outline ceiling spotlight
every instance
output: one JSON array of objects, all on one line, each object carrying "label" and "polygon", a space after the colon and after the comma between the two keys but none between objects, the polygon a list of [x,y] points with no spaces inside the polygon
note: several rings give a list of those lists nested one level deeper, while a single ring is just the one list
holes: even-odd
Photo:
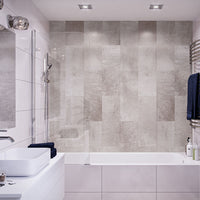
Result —
[{"label": "ceiling spotlight", "polygon": [[90,4],[80,4],[78,5],[80,9],[87,9],[85,10],[89,9],[92,9],[92,5]]},{"label": "ceiling spotlight", "polygon": [[28,19],[20,16],[14,16],[8,15],[8,26],[9,28],[13,28],[19,30],[27,30],[29,26],[29,22]]},{"label": "ceiling spotlight", "polygon": [[163,4],[151,4],[149,8],[149,9],[154,10],[161,10],[163,8]]}]

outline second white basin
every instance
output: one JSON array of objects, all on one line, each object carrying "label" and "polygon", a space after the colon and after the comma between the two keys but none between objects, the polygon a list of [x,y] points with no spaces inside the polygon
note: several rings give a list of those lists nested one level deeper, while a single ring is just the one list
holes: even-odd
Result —
[{"label": "second white basin", "polygon": [[0,153],[0,171],[6,173],[7,176],[31,176],[36,174],[43,168],[47,165],[49,164],[50,158],[50,149],[48,148],[16,148],[3,152]]}]

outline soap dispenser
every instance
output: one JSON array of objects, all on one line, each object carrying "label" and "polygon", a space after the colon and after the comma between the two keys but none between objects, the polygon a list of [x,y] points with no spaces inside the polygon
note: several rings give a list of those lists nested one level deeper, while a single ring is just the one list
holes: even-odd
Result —
[{"label": "soap dispenser", "polygon": [[186,152],[188,157],[192,157],[193,153],[192,145],[191,138],[188,138],[189,141],[187,145]]}]

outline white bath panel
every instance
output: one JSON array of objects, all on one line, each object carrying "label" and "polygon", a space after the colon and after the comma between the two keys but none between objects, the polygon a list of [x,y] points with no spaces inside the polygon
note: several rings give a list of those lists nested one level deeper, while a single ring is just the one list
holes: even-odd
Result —
[{"label": "white bath panel", "polygon": [[158,193],[157,196],[157,200],[170,200],[168,199],[173,200],[199,200],[199,194],[197,193]]},{"label": "white bath panel", "polygon": [[66,165],[65,170],[65,192],[101,192],[101,167],[99,166],[95,166],[75,165]]},{"label": "white bath panel", "polygon": [[103,193],[102,198],[102,200],[156,200],[156,193]]},{"label": "white bath panel", "polygon": [[63,200],[101,200],[101,193],[67,193],[65,195],[65,199]]},{"label": "white bath panel", "polygon": [[106,193],[107,192],[156,192],[156,166],[103,166],[102,175],[102,191]]},{"label": "white bath panel", "polygon": [[199,167],[197,166],[158,166],[157,169],[157,192],[175,192],[179,193],[184,192],[192,193],[199,192]]}]

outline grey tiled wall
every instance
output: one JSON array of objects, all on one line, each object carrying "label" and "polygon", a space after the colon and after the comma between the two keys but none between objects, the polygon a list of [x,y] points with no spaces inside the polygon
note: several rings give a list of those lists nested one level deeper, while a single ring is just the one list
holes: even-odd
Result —
[{"label": "grey tiled wall", "polygon": [[188,122],[186,120],[186,101],[187,79],[190,74],[189,57],[189,47],[192,37],[192,22],[108,22],[104,21],[92,22],[59,22],[51,21],[50,26],[51,56],[55,61],[54,67],[51,72],[50,95],[50,132],[51,138],[56,144],[60,151],[170,151],[183,151],[186,138],[191,132]]}]

